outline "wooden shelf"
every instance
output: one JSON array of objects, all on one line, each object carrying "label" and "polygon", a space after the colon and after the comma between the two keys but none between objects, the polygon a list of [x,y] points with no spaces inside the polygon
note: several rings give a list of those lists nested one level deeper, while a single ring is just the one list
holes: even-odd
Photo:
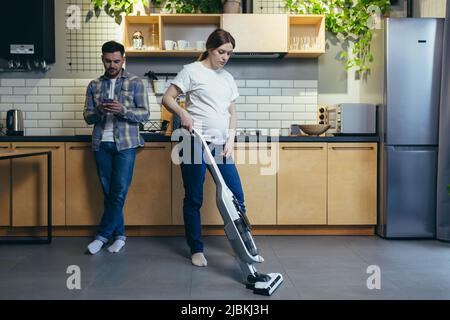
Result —
[{"label": "wooden shelf", "polygon": [[134,50],[127,50],[125,54],[129,57],[190,57],[199,56],[202,52],[203,51],[191,50],[158,50],[154,51]]},{"label": "wooden shelf", "polygon": [[[317,57],[324,53],[325,53],[325,15],[289,15],[289,29],[288,36],[289,50],[286,56],[288,58],[300,58]],[[314,38],[316,42],[319,46],[313,48],[292,50],[291,45],[295,36],[298,40],[298,47],[302,47],[301,39],[305,37]]]}]

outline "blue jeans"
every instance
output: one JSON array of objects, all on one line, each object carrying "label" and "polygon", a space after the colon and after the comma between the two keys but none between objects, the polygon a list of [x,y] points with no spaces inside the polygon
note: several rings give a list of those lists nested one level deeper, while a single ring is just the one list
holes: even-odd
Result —
[{"label": "blue jeans", "polygon": [[[181,168],[185,193],[183,205],[183,213],[186,239],[192,254],[199,252],[203,252],[203,243],[201,240],[201,223],[200,210],[203,200],[203,188],[207,166],[202,155],[201,146],[198,142],[194,143],[192,138],[191,145],[191,159],[190,163],[181,162]],[[244,194],[238,172],[234,163],[232,157],[225,158],[220,156],[216,156],[214,151],[218,152],[223,149],[223,146],[216,146],[212,151],[224,180],[228,187],[234,195],[245,213],[244,198]],[[194,161],[194,158],[202,160],[197,165]],[[183,156],[181,151],[180,156]]]},{"label": "blue jeans", "polygon": [[104,195],[104,212],[97,232],[96,239],[105,243],[109,242],[109,238],[114,237],[114,240],[125,240],[124,220],[123,209],[129,186],[131,184],[136,154],[136,149],[134,148],[123,150],[118,152],[115,143],[111,142],[102,142],[98,151],[94,151],[97,171],[102,187]]}]

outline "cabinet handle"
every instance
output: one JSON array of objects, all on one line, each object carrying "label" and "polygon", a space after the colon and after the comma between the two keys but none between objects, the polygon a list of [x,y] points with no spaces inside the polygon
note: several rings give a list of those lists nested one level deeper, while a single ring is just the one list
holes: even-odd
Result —
[{"label": "cabinet handle", "polygon": [[50,149],[54,150],[56,149],[60,149],[60,146],[16,146],[15,149]]},{"label": "cabinet handle", "polygon": [[9,149],[9,147],[7,146],[0,146],[0,149]]},{"label": "cabinet handle", "polygon": [[166,149],[166,146],[154,146],[152,147],[145,147],[142,149],[147,150],[159,150]]},{"label": "cabinet handle", "polygon": [[68,148],[71,150],[84,150],[91,149],[91,146],[73,146]]},{"label": "cabinet handle", "polygon": [[325,147],[321,147],[317,146],[319,147],[282,147],[282,150],[321,150]]},{"label": "cabinet handle", "polygon": [[332,150],[372,150],[375,148],[373,147],[332,147]]},{"label": "cabinet handle", "polygon": [[234,147],[235,150],[271,150],[272,148],[270,146],[266,147],[254,147],[247,146],[243,147]]}]

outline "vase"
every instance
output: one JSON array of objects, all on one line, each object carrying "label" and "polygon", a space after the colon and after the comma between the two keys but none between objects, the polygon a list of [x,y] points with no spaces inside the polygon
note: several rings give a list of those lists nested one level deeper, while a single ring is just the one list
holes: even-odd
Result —
[{"label": "vase", "polygon": [[223,8],[223,12],[226,13],[239,13],[241,12],[240,1],[233,0],[229,0],[227,1],[226,1]]}]

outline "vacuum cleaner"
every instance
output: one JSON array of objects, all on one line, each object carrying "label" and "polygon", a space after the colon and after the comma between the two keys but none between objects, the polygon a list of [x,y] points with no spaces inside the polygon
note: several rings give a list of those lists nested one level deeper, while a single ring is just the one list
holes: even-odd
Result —
[{"label": "vacuum cleaner", "polygon": [[223,220],[225,233],[231,245],[244,276],[244,280],[247,289],[251,289],[254,293],[269,296],[279,287],[283,280],[283,276],[279,273],[270,273],[266,274],[258,273],[254,265],[265,261],[259,254],[251,232],[251,226],[247,217],[237,200],[226,184],[205,139],[193,128],[193,135],[198,138],[204,150],[205,161],[216,185],[216,203]]}]

